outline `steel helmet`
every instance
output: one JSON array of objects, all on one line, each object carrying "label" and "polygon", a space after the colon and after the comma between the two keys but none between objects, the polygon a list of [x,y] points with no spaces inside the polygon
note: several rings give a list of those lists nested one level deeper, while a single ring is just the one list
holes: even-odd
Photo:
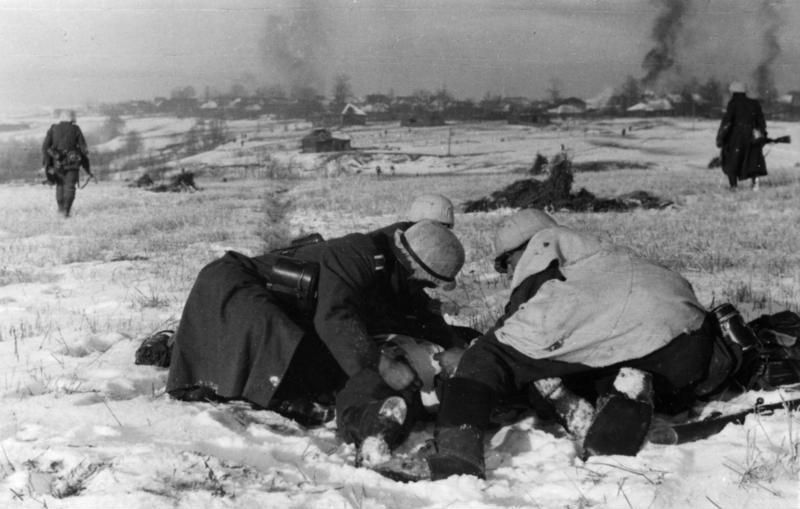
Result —
[{"label": "steel helmet", "polygon": [[465,262],[465,253],[462,244],[451,230],[442,224],[428,220],[423,220],[414,224],[405,231],[400,233],[400,242],[413,261],[429,275],[440,281],[452,283]]},{"label": "steel helmet", "polygon": [[74,110],[62,109],[58,111],[57,118],[59,121],[68,122],[74,122],[76,119],[76,114]]},{"label": "steel helmet", "polygon": [[505,272],[507,268],[507,255],[527,243],[539,231],[552,227],[557,226],[557,222],[549,215],[543,211],[536,209],[523,209],[512,215],[505,218],[497,228],[494,240],[495,268],[500,272]]},{"label": "steel helmet", "polygon": [[744,93],[746,92],[746,88],[745,84],[739,81],[734,81],[730,83],[729,88],[729,92],[732,93]]},{"label": "steel helmet", "polygon": [[454,210],[453,203],[446,197],[440,194],[423,194],[415,199],[410,207],[409,214],[409,221],[416,222],[425,219],[441,223],[450,228],[454,226]]}]

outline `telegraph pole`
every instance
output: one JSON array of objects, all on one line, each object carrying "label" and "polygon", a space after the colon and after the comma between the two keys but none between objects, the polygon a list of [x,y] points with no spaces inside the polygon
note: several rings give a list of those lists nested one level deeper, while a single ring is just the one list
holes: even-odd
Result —
[{"label": "telegraph pole", "polygon": [[447,152],[447,156],[450,157],[451,155],[451,143],[453,131],[452,128],[448,128],[448,139]]}]

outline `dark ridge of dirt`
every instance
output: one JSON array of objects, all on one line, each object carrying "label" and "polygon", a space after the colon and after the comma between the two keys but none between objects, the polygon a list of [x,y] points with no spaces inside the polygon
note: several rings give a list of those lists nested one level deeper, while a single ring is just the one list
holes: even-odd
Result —
[{"label": "dark ridge of dirt", "polygon": [[574,176],[571,161],[561,153],[555,157],[550,165],[548,178],[544,180],[528,179],[519,180],[498,191],[493,192],[490,196],[466,202],[463,207],[464,212],[483,212],[504,207],[521,208],[529,208],[591,212],[625,211],[637,208],[664,208],[674,203],[641,190],[609,198],[599,198],[584,188],[575,193],[571,192]]},{"label": "dark ridge of dirt", "polygon": [[181,173],[171,177],[169,184],[163,184],[156,186],[151,186],[147,189],[153,192],[192,192],[201,190],[196,185],[194,179],[194,173],[183,171]]},{"label": "dark ridge of dirt", "polygon": [[609,160],[607,161],[599,161],[573,162],[572,167],[574,172],[595,172],[624,169],[632,169],[641,170],[650,169],[655,166],[653,163],[621,160]]}]

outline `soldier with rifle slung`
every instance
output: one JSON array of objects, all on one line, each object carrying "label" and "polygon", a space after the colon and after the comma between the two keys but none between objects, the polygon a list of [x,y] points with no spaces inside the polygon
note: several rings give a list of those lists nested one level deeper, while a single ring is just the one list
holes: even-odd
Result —
[{"label": "soldier with rifle slung", "polygon": [[59,213],[69,218],[75,197],[80,168],[84,168],[90,178],[94,178],[90,168],[87,145],[80,127],[75,123],[76,119],[75,111],[70,110],[60,110],[57,124],[52,124],[48,130],[42,146],[43,162],[45,174],[49,183],[56,185],[56,200]]},{"label": "soldier with rifle slung", "polygon": [[716,139],[716,146],[721,149],[721,161],[723,171],[728,178],[730,189],[735,191],[740,180],[751,179],[752,190],[758,190],[758,178],[767,175],[766,165],[762,149],[767,136],[766,124],[763,112],[760,104],[757,100],[747,97],[745,84],[739,82],[732,82],[729,88],[731,97],[719,127]]}]

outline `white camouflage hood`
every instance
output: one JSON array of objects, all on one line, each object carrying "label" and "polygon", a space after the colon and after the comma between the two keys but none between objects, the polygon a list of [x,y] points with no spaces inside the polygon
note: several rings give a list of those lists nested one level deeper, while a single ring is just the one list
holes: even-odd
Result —
[{"label": "white camouflage hood", "polygon": [[639,257],[596,236],[561,227],[555,227],[540,231],[531,239],[515,270],[512,281],[513,289],[528,277],[545,269],[555,259],[567,281],[551,280],[544,283],[535,296],[522,305],[496,332],[498,340],[533,358],[573,362],[598,367],[644,356],[662,347],[679,334],[699,328],[705,317],[705,311],[698,301],[689,283],[677,273]]}]

